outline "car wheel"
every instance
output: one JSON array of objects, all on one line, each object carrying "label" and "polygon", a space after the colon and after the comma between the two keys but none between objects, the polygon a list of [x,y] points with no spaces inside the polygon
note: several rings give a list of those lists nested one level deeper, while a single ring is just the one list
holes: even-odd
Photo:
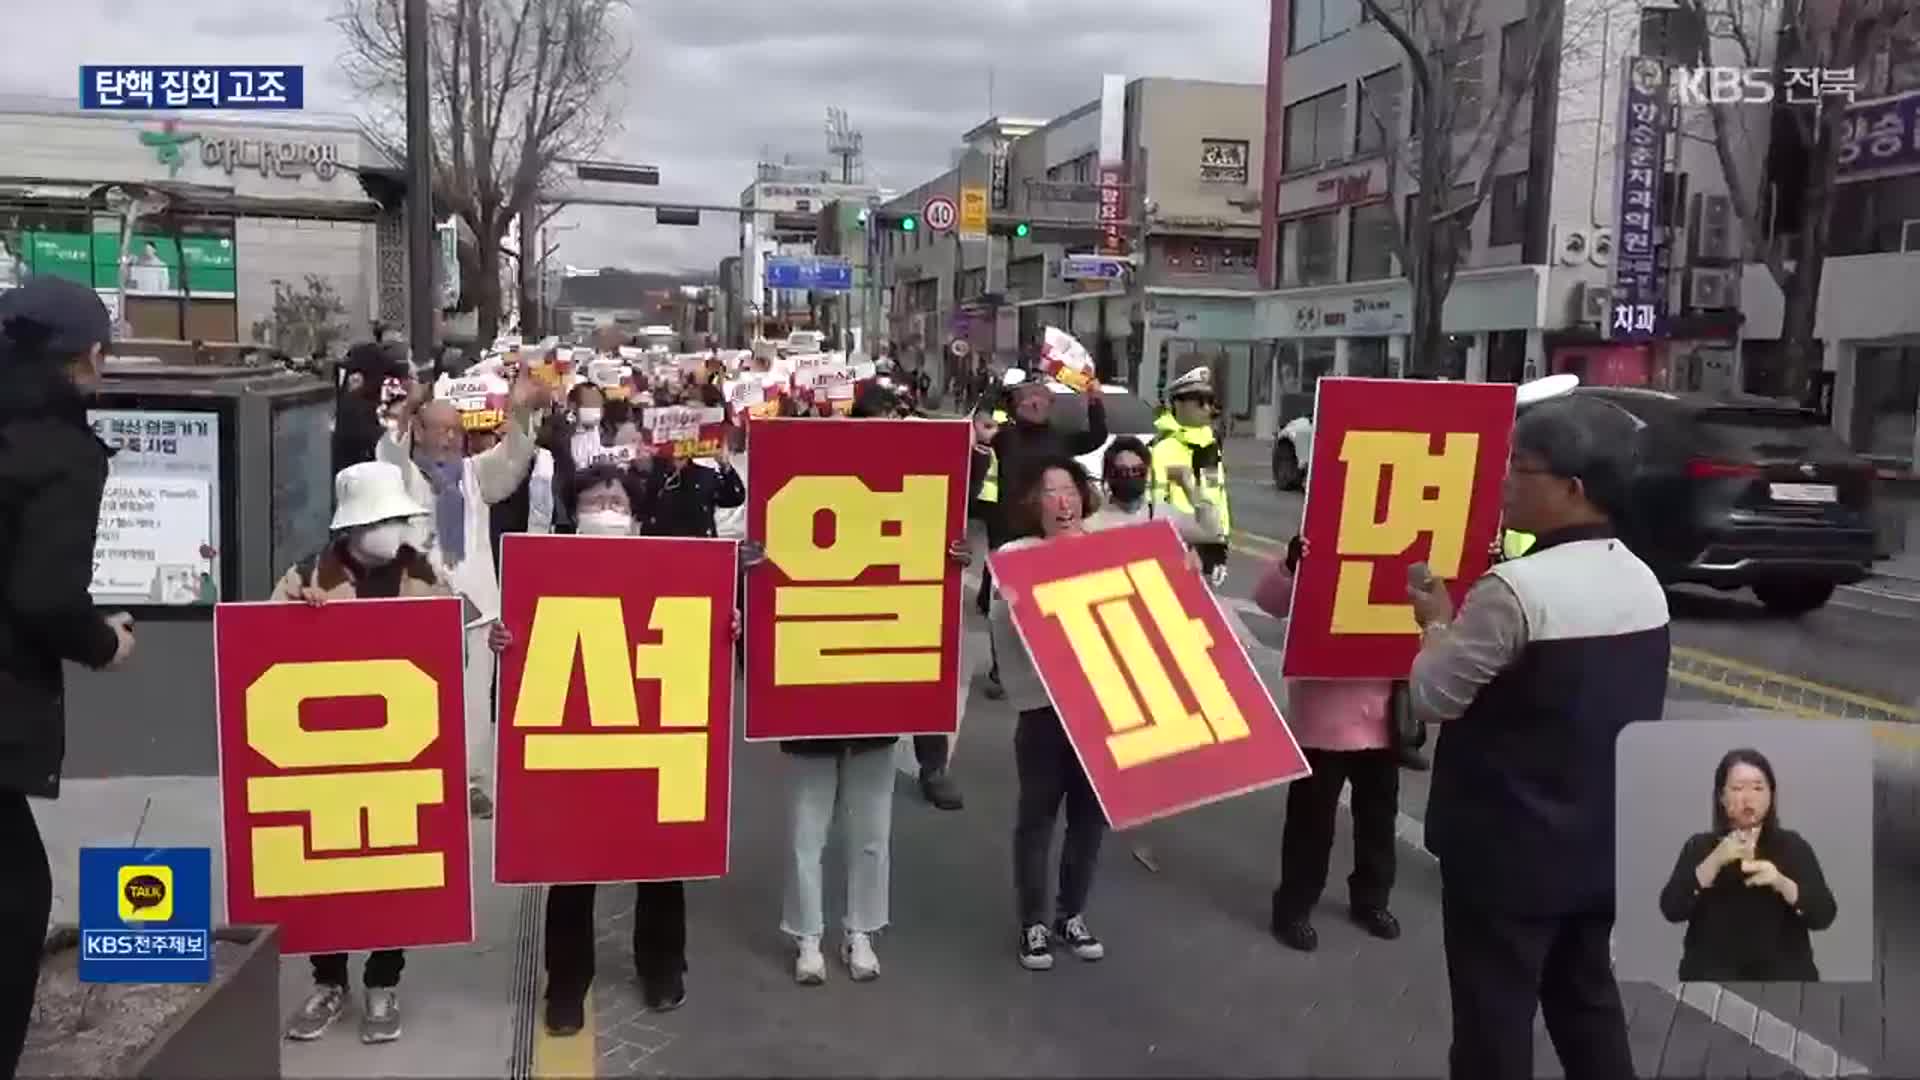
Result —
[{"label": "car wheel", "polygon": [[1274,483],[1280,490],[1293,490],[1300,487],[1304,478],[1292,442],[1285,439],[1278,439],[1272,457],[1272,468]]},{"label": "car wheel", "polygon": [[1799,616],[1815,610],[1826,604],[1833,594],[1835,587],[1832,583],[1812,582],[1777,582],[1754,585],[1753,589],[1757,597],[1770,612],[1786,616]]}]

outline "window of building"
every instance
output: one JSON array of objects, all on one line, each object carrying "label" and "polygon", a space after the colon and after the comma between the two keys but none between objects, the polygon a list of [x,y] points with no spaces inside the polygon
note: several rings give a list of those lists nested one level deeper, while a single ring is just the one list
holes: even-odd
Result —
[{"label": "window of building", "polygon": [[1353,208],[1350,223],[1350,280],[1357,281],[1393,277],[1393,256],[1395,223],[1391,202],[1383,202]]},{"label": "window of building", "polygon": [[1284,231],[1291,235],[1287,245],[1297,253],[1295,284],[1306,285],[1332,283],[1338,279],[1338,241],[1336,225],[1339,211],[1331,211],[1289,221]]},{"label": "window of building", "polygon": [[1854,358],[1855,384],[1852,416],[1847,419],[1849,442],[1855,451],[1884,463],[1911,465],[1913,454],[1916,409],[1920,404],[1920,346],[1861,346],[1856,349]]},{"label": "window of building", "polygon": [[1353,377],[1370,378],[1388,378],[1392,376],[1387,338],[1382,337],[1350,338],[1348,352],[1348,375]]},{"label": "window of building", "polygon": [[1484,39],[1479,34],[1460,40],[1447,67],[1449,82],[1454,100],[1452,129],[1456,134],[1469,131],[1480,123],[1482,106]]},{"label": "window of building", "polygon": [[1291,9],[1289,45],[1292,52],[1304,50],[1356,27],[1364,20],[1360,0],[1294,0]]},{"label": "window of building", "polygon": [[1845,197],[1833,201],[1829,255],[1845,255],[1902,252],[1902,234],[1908,221],[1920,220],[1920,175],[1908,175],[1855,182],[1846,185]]},{"label": "window of building", "polygon": [[1532,80],[1535,59],[1528,19],[1520,19],[1506,24],[1501,31],[1500,71],[1503,90],[1512,93],[1525,88]]},{"label": "window of building", "polygon": [[1362,154],[1381,151],[1399,141],[1400,125],[1400,102],[1403,81],[1401,68],[1396,67],[1362,79],[1360,85],[1357,110],[1356,153]]},{"label": "window of building", "polygon": [[1527,173],[1517,172],[1495,178],[1491,193],[1491,206],[1489,218],[1489,247],[1522,244],[1525,236],[1527,212]]},{"label": "window of building", "polygon": [[1284,114],[1285,136],[1282,171],[1291,172],[1306,170],[1337,159],[1344,154],[1346,92],[1343,86],[1287,107]]}]

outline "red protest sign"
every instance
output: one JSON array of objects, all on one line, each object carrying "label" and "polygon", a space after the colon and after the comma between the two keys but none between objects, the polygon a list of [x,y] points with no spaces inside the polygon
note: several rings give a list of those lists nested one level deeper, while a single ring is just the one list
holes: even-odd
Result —
[{"label": "red protest sign", "polygon": [[1312,455],[1302,531],[1307,548],[1296,578],[1282,668],[1287,677],[1405,679],[1419,647],[1419,629],[1407,598],[1408,568],[1422,560],[1449,585],[1456,604],[1488,566],[1498,531],[1516,399],[1515,385],[1325,377],[1318,382]]},{"label": "red protest sign", "polygon": [[1162,520],[999,551],[990,558],[991,573],[1108,820],[1120,830],[1309,774],[1310,770],[1288,727],[1203,579],[1188,565],[1185,547],[1171,525]]},{"label": "red protest sign", "polygon": [[727,873],[732,741],[733,638],[737,559],[735,542],[705,539],[508,535],[503,541],[503,620],[514,640],[500,660],[494,877],[501,885],[708,879]]},{"label": "red protest sign", "polygon": [[644,409],[642,427],[646,430],[648,442],[659,455],[682,457],[705,457],[714,455],[725,442],[727,433],[726,412],[723,407],[668,406]]},{"label": "red protest sign", "polygon": [[755,422],[748,499],[748,536],[765,547],[765,560],[748,571],[746,589],[746,737],[751,740],[955,732],[958,723],[961,569],[948,555],[949,545],[965,537],[964,505],[972,426],[963,420],[773,419]]},{"label": "red protest sign", "polygon": [[279,924],[282,952],[298,954],[469,943],[474,935],[462,694],[462,603],[456,598],[341,601],[314,608],[292,603],[225,603],[215,608],[215,673],[227,919],[234,924]]}]

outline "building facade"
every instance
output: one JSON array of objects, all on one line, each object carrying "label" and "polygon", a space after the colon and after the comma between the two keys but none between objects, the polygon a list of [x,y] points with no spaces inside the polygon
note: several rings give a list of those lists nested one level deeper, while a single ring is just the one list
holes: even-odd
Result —
[{"label": "building facade", "polygon": [[[94,286],[117,309],[134,338],[250,343],[272,340],[277,288],[304,290],[317,279],[339,299],[337,322],[349,336],[363,334],[372,320],[404,323],[404,247],[397,234],[379,243],[381,210],[363,187],[358,171],[390,164],[354,125],[345,122],[217,119],[79,111],[71,102],[18,98],[0,101],[0,240],[0,277],[50,273]],[[102,206],[101,188],[116,183],[146,184],[171,193],[173,211],[141,218],[134,229],[123,275],[119,216]],[[382,288],[382,253],[394,272]]]},{"label": "building facade", "polygon": [[779,256],[810,256],[818,254],[823,211],[831,204],[866,205],[882,197],[881,189],[869,184],[838,181],[828,169],[761,162],[754,182],[741,192],[740,243],[740,316],[746,341],[761,337],[782,337],[793,329],[817,329],[822,299],[805,290],[768,288],[767,260]]}]

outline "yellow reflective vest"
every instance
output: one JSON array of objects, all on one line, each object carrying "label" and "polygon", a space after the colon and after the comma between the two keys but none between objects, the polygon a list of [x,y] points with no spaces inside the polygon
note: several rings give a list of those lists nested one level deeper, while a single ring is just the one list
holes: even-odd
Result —
[{"label": "yellow reflective vest", "polygon": [[1536,537],[1532,534],[1509,529],[1504,531],[1502,537],[1502,556],[1506,559],[1514,559],[1525,555],[1535,543]]},{"label": "yellow reflective vest", "polygon": [[[997,454],[989,446],[990,464],[978,496],[978,502],[993,503],[998,501],[999,487],[999,474]],[[1005,425],[1010,418],[1004,409],[995,409],[992,414],[994,421],[998,424]]]},{"label": "yellow reflective vest", "polygon": [[1194,507],[1182,488],[1171,482],[1170,473],[1174,467],[1184,467],[1193,473],[1195,482],[1203,496],[1218,509],[1220,528],[1224,538],[1231,535],[1229,501],[1223,454],[1215,466],[1205,470],[1194,468],[1195,452],[1218,444],[1217,436],[1210,425],[1183,427],[1169,414],[1162,414],[1155,422],[1157,434],[1150,448],[1150,491],[1152,499],[1165,501],[1181,512],[1194,513]]}]

